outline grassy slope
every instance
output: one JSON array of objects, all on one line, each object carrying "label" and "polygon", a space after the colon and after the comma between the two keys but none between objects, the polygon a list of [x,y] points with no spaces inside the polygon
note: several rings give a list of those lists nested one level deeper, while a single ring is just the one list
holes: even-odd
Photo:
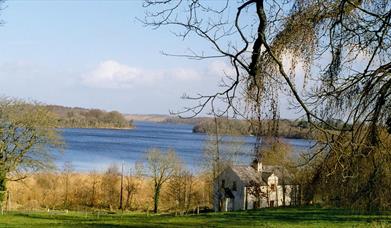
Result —
[{"label": "grassy slope", "polygon": [[130,227],[229,227],[329,227],[391,227],[391,215],[354,215],[341,210],[315,209],[265,209],[255,211],[223,213],[213,213],[197,215],[178,216],[164,215],[153,215],[147,216],[144,214],[108,214],[97,216],[97,214],[74,212],[65,213],[63,212],[42,212],[28,213],[16,212],[4,215],[0,215],[0,227]]}]

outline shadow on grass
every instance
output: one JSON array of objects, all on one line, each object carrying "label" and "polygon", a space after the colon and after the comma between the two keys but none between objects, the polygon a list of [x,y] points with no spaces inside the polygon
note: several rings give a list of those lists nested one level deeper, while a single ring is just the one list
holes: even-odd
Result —
[{"label": "shadow on grass", "polygon": [[20,222],[19,224],[27,225],[30,227],[36,226],[37,227],[53,227],[57,226],[66,227],[70,226],[71,227],[200,227],[200,222],[194,222],[186,216],[158,215],[128,214],[120,215],[122,214],[115,214],[111,215],[107,214],[98,216],[90,214],[86,216],[82,213],[78,214],[52,214],[44,212],[40,213],[20,213],[16,212],[12,214],[13,218]]},{"label": "shadow on grass", "polygon": [[219,220],[219,222],[223,222],[230,221],[231,223],[235,221],[235,224],[252,224],[252,221],[282,222],[290,223],[295,222],[311,223],[320,222],[345,223],[363,223],[380,222],[391,223],[391,216],[384,215],[364,214],[356,214],[349,210],[335,209],[310,209],[306,208],[302,209],[298,208],[275,208],[277,209],[267,208],[268,209],[263,209],[239,212],[234,212],[211,214],[203,215],[206,219],[215,220]]}]

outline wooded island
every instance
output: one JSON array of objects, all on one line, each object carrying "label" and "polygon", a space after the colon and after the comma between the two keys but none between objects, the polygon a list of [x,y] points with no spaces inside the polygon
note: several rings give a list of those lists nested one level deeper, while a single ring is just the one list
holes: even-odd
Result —
[{"label": "wooded island", "polygon": [[[217,130],[215,125],[217,122],[218,128],[218,134],[227,135],[238,135],[242,136],[249,135],[256,135],[256,127],[252,126],[249,121],[223,118],[218,118],[216,122],[211,118],[209,119],[205,119],[194,125],[193,130],[194,133],[213,133]],[[303,139],[312,139],[313,137],[309,130],[309,125],[306,121],[302,120],[292,121],[294,120],[288,120],[280,120],[279,123],[278,137],[290,138]],[[261,122],[266,126],[271,124],[272,121],[264,120]]]},{"label": "wooded island", "polygon": [[132,121],[128,121],[122,114],[117,111],[111,111],[109,112],[97,109],[74,108],[54,105],[48,105],[47,107],[49,110],[57,115],[58,127],[63,128],[105,128],[122,129],[133,128]]}]

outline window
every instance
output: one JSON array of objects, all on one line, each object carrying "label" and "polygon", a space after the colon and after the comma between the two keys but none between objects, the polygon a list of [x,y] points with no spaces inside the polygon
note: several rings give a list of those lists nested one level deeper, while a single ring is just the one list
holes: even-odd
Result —
[{"label": "window", "polygon": [[223,178],[222,182],[221,186],[222,184],[222,188],[225,188],[225,180]]},{"label": "window", "polygon": [[233,181],[232,188],[233,191],[237,191],[237,186],[236,181]]},{"label": "window", "polygon": [[269,207],[274,207],[274,201],[270,201]]},{"label": "window", "polygon": [[271,184],[271,188],[270,186],[271,191],[275,191],[276,190],[275,187],[276,189],[275,185],[276,184]]}]

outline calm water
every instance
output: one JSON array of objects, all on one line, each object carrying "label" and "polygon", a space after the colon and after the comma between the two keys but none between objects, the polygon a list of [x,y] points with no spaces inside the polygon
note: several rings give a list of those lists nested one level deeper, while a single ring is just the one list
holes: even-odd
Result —
[{"label": "calm water", "polygon": [[[136,129],[124,130],[98,129],[62,129],[61,131],[66,145],[65,152],[56,156],[56,163],[59,167],[63,166],[65,161],[70,161],[76,171],[89,171],[93,170],[102,171],[106,169],[110,164],[115,163],[119,164],[123,161],[129,165],[137,161],[144,159],[146,151],[151,148],[158,148],[165,149],[174,148],[178,155],[190,168],[195,169],[201,165],[203,150],[208,137],[204,134],[200,134],[192,133],[192,125],[164,123],[142,122],[135,122]],[[226,137],[222,146],[222,150],[227,150],[232,146],[232,142],[240,142],[240,149],[245,154],[250,154],[255,141],[255,137]],[[311,145],[311,141],[298,139],[287,139],[287,142],[292,145],[296,153],[300,151],[307,150]],[[251,158],[248,156],[243,156],[243,162],[248,162]]]}]

